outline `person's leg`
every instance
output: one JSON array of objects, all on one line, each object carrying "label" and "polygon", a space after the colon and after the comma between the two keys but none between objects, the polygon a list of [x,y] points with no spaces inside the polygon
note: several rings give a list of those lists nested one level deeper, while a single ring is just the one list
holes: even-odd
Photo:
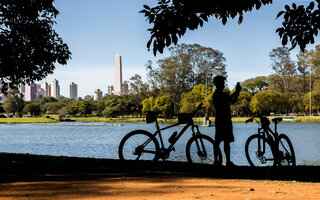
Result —
[{"label": "person's leg", "polygon": [[231,161],[230,156],[230,142],[226,141],[224,141],[224,149],[226,157],[226,166],[231,167],[235,167],[236,165]]},{"label": "person's leg", "polygon": [[231,162],[230,157],[230,142],[226,141],[224,141],[224,150],[226,158],[226,163],[230,163]]},{"label": "person's leg", "polygon": [[221,141],[216,140],[214,146],[214,164],[217,165],[221,162],[219,162],[219,156],[218,158],[219,153],[217,152],[220,152],[220,146],[219,148],[220,144]]}]

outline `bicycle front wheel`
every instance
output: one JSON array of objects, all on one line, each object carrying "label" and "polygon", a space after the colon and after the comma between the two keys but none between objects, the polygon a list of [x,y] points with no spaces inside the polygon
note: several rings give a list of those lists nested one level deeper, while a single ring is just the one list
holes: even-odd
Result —
[{"label": "bicycle front wheel", "polygon": [[293,146],[290,140],[286,135],[282,134],[280,134],[277,141],[278,148],[277,157],[277,164],[280,166],[295,166],[296,164],[295,153],[293,147]]},{"label": "bicycle front wheel", "polygon": [[[186,149],[186,155],[188,162],[193,163],[209,164],[213,164],[214,160],[214,140],[208,136],[206,135],[197,135],[193,137],[187,142]],[[222,156],[220,150],[219,153],[219,161],[222,162]]]},{"label": "bicycle front wheel", "polygon": [[272,146],[268,140],[262,136],[257,134],[250,136],[247,140],[245,146],[245,151],[247,159],[250,165],[254,167],[265,166],[274,166],[276,163],[274,157]]},{"label": "bicycle front wheel", "polygon": [[137,130],[129,133],[124,137],[120,143],[118,151],[120,160],[158,160],[159,150],[159,145],[157,141],[151,133],[143,130]]}]

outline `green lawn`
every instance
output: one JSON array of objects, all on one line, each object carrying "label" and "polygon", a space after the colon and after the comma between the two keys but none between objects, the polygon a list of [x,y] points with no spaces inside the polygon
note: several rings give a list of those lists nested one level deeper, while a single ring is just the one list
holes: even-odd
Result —
[{"label": "green lawn", "polygon": [[58,122],[58,120],[46,118],[39,117],[37,118],[0,118],[0,123],[13,124],[32,123],[54,123]]},{"label": "green lawn", "polygon": [[[75,120],[77,122],[100,122],[115,123],[128,122],[130,123],[145,122],[145,118],[139,118],[123,117],[115,118],[93,117],[72,117],[67,119]],[[54,123],[59,122],[59,116],[57,115],[52,115],[51,118],[40,117],[36,117],[32,118],[31,117],[25,118],[0,118],[0,123],[14,124],[25,123]],[[300,116],[294,118],[293,122],[316,122],[320,123],[320,116]],[[159,123],[177,123],[178,120],[175,118],[173,119],[158,119]],[[234,122],[244,122],[249,118],[247,117],[233,117],[232,120]],[[201,117],[197,117],[199,118],[194,118],[194,122],[198,123],[202,123],[203,122],[203,118]],[[209,117],[213,124],[215,120],[213,117]],[[269,118],[273,118],[277,116],[273,116]]]}]

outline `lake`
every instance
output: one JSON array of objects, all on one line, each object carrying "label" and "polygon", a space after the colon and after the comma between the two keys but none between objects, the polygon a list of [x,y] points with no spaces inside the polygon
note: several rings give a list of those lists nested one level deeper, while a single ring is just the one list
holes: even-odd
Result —
[{"label": "lake", "polygon": [[[54,124],[20,124],[14,125],[0,124],[0,152],[37,154],[46,155],[65,156],[82,157],[99,158],[118,159],[118,146],[122,138],[129,132],[138,129],[144,129],[151,132],[155,130],[154,124],[138,123],[89,123],[66,122]],[[279,133],[286,133],[292,142],[296,153],[297,165],[320,165],[320,124],[316,123],[280,123],[278,126]],[[233,126],[235,138],[235,142],[231,144],[231,157],[235,164],[240,165],[249,165],[246,159],[244,150],[246,141],[249,136],[256,133],[258,125],[255,123],[234,123]],[[188,129],[175,146],[176,151],[172,152],[168,160],[182,161],[186,161],[185,148],[187,142],[192,132]],[[200,127],[201,133],[214,137],[215,127]],[[167,139],[171,134],[175,130],[179,131],[183,126],[178,126],[163,132],[167,146],[168,144]],[[162,123],[161,127],[167,125]],[[274,125],[270,124],[273,130]]]}]

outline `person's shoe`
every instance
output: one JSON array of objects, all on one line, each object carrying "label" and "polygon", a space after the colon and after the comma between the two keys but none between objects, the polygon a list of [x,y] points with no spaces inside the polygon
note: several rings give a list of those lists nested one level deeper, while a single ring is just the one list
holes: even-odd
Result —
[{"label": "person's shoe", "polygon": [[236,165],[232,162],[231,161],[226,163],[226,167],[237,167],[237,165]]},{"label": "person's shoe", "polygon": [[216,159],[213,163],[213,166],[218,167],[219,167],[223,165],[218,161]]}]

